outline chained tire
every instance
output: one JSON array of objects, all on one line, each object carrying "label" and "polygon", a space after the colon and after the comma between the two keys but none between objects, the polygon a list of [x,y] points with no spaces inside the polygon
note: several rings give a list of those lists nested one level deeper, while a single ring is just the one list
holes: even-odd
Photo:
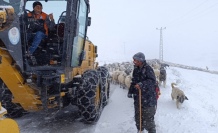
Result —
[{"label": "chained tire", "polygon": [[97,70],[101,76],[102,84],[102,88],[103,102],[103,106],[106,106],[108,104],[110,93],[109,95],[110,91],[110,85],[109,76],[109,72],[107,68],[103,66],[100,66],[100,68],[99,66]]},{"label": "chained tire", "polygon": [[14,103],[12,102],[13,96],[9,89],[7,87],[1,79],[0,80],[0,98],[2,105],[7,111],[6,117],[13,118],[17,118],[22,116],[24,111],[24,110],[20,104]]},{"label": "chained tire", "polygon": [[82,84],[80,88],[79,87],[78,98],[78,106],[81,114],[83,118],[86,123],[92,123],[97,122],[101,114],[102,110],[102,95],[101,91],[102,87],[101,83],[100,76],[96,70],[87,70],[82,76]]}]

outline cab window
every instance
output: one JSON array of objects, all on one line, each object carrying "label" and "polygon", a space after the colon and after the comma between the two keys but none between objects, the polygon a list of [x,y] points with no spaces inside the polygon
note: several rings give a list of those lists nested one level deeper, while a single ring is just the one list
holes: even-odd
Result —
[{"label": "cab window", "polygon": [[86,21],[87,16],[86,18],[87,12],[87,6],[84,0],[81,0],[79,4],[78,10],[79,14],[78,13],[77,20],[79,25],[79,29],[78,32],[79,30],[78,36],[75,37],[74,40],[72,55],[71,66],[74,67],[78,66],[79,65],[82,52],[83,46],[85,39],[86,22],[87,20]]}]

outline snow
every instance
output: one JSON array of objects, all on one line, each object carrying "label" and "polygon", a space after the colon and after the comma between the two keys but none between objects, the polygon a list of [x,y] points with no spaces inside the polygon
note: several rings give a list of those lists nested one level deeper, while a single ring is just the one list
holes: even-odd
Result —
[{"label": "snow", "polygon": [[[166,88],[161,87],[161,95],[158,101],[158,105],[156,114],[155,118],[157,133],[216,133],[218,130],[218,106],[217,102],[218,98],[216,95],[218,91],[217,87],[218,75],[208,74],[208,73],[191,70],[170,67],[167,71],[167,84]],[[116,87],[115,91],[111,97],[109,105],[105,108],[103,113],[96,127],[95,133],[132,133],[137,132],[135,125],[134,118],[134,114],[133,99],[129,99],[126,97],[127,91],[120,88]],[[170,94],[171,94],[171,87],[170,83],[176,82],[180,88],[184,91],[189,100],[184,102],[181,106],[181,109],[177,109],[175,101],[172,101]]]},{"label": "snow", "polygon": [[127,90],[122,89],[116,86],[111,86],[116,88],[110,99],[110,101],[109,105],[105,107],[102,115],[96,127],[95,133],[119,133],[130,132],[134,131],[135,126],[134,125],[134,114],[133,99],[131,99],[127,98]]},{"label": "snow", "polygon": [[5,108],[0,106],[0,115],[6,112],[6,109]]},{"label": "snow", "polygon": [[[218,92],[217,83],[218,79],[218,75],[208,73],[194,70],[190,70],[173,67],[169,67],[167,70],[167,84],[165,89],[160,85],[161,93],[158,103],[157,111],[155,117],[157,133],[216,133],[218,130],[218,103],[217,105],[218,98],[217,96]],[[135,126],[134,115],[133,98],[127,98],[127,94],[128,90],[126,89],[119,88],[119,86],[111,84],[111,94],[110,99],[108,105],[104,109],[99,120],[96,124],[91,125],[85,124],[78,119],[74,118],[73,110],[67,108],[58,114],[54,119],[48,120],[45,119],[44,116],[39,113],[32,113],[28,114],[21,118],[15,119],[18,123],[20,127],[22,133],[27,133],[31,132],[40,133],[63,133],[67,132],[78,133],[136,133],[137,131]],[[184,91],[189,100],[187,100],[182,104],[180,109],[177,109],[175,101],[172,101],[170,94],[171,94],[171,83],[173,82],[177,83],[179,88]]]}]

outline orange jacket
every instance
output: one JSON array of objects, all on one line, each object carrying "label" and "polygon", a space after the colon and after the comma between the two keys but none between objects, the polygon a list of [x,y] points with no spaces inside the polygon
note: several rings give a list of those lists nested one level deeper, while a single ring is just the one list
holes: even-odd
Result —
[{"label": "orange jacket", "polygon": [[[28,17],[34,17],[36,19],[43,19],[44,21],[44,28],[46,32],[46,35],[48,35],[48,27],[46,23],[45,24],[46,17],[47,19],[47,14],[43,12],[40,14],[38,14],[38,15],[31,12],[29,14],[28,12]],[[33,15],[35,16],[32,16]]]}]

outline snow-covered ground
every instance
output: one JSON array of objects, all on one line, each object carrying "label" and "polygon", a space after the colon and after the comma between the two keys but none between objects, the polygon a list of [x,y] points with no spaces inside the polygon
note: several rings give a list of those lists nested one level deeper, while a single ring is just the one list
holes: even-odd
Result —
[{"label": "snow-covered ground", "polygon": [[[161,95],[158,101],[158,105],[157,112],[155,118],[157,129],[157,133],[216,133],[218,130],[218,105],[217,103],[218,99],[217,95],[218,91],[218,75],[208,74],[208,73],[171,67],[167,69],[167,84],[166,88],[161,87]],[[134,114],[133,99],[129,99],[126,97],[127,91],[117,87],[110,100],[110,104],[105,108],[103,113],[95,129],[95,133],[136,133],[134,118]],[[171,94],[171,82],[177,82],[179,87],[184,91],[189,100],[184,102],[181,107],[181,109],[177,109],[176,106],[175,101],[172,101],[170,94]]]},{"label": "snow-covered ground", "polygon": [[[157,112],[155,116],[155,120],[157,129],[157,133],[217,133],[218,129],[218,103],[217,105],[218,97],[217,98],[218,90],[218,75],[192,70],[180,69],[182,68],[168,67],[167,70],[167,85],[165,89],[160,85],[161,91],[161,95],[158,102]],[[20,127],[22,133],[70,133],[68,132],[75,133],[136,133],[136,130],[134,118],[134,114],[133,99],[127,98],[127,89],[122,89],[117,85],[111,85],[111,95],[109,103],[104,109],[101,116],[99,120],[96,124],[90,125],[85,124],[76,119],[73,113],[73,107],[66,109],[61,112],[53,119],[49,120],[39,113],[32,113],[28,114],[23,117],[16,120]],[[176,82],[180,88],[184,91],[189,100],[185,101],[181,106],[181,109],[177,109],[175,101],[172,101],[170,94],[171,94],[171,82]]]}]

